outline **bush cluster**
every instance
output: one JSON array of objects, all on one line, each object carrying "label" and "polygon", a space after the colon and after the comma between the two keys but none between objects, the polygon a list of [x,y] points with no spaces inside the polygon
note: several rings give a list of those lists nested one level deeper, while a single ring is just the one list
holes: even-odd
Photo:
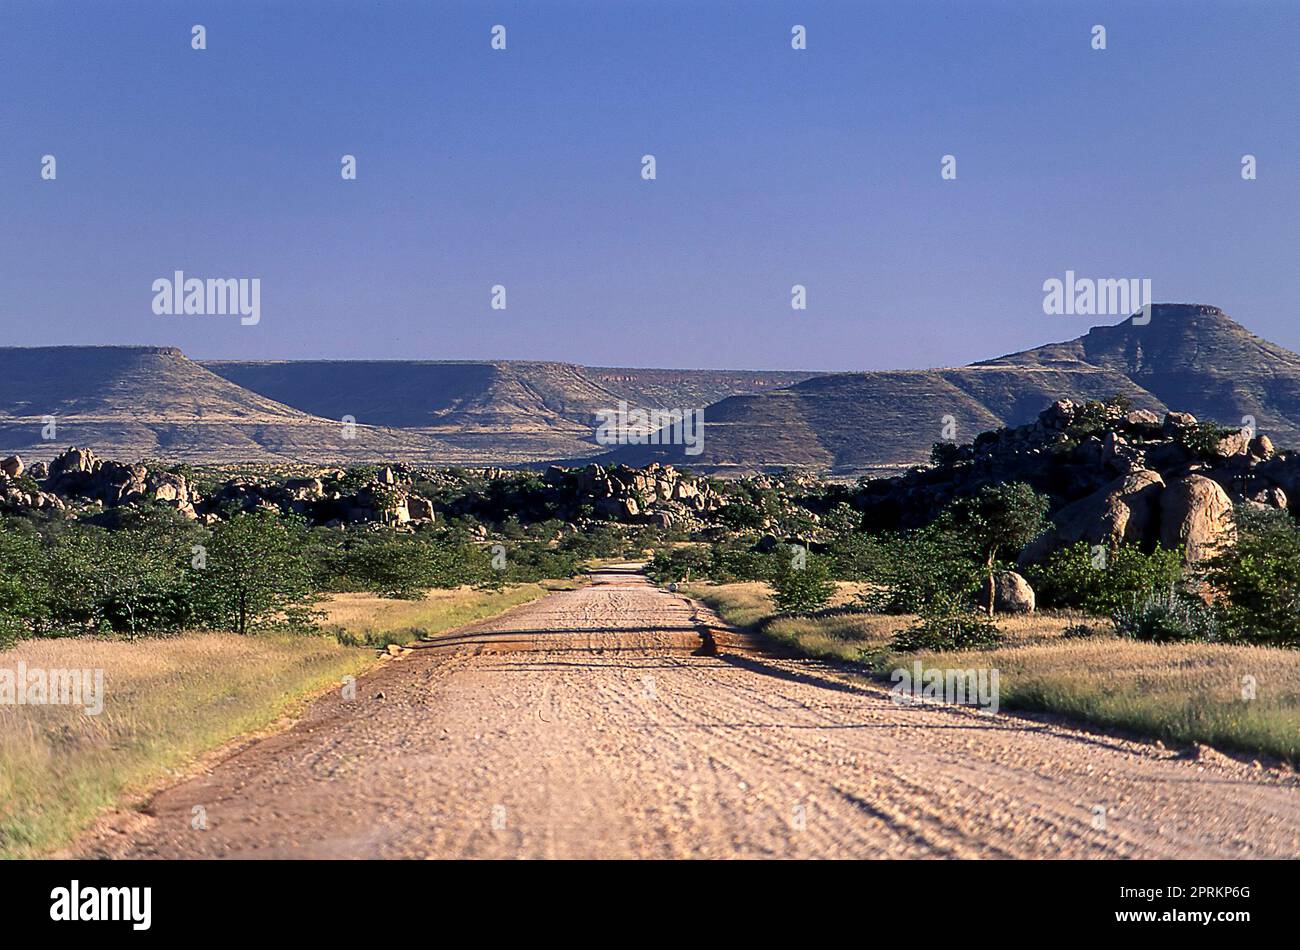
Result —
[{"label": "bush cluster", "polygon": [[1028,569],[1027,573],[1040,607],[1073,608],[1101,615],[1107,615],[1141,597],[1167,589],[1179,583],[1182,575],[1182,551],[1161,548],[1147,554],[1133,545],[1121,544],[1112,550],[1094,548],[1084,541],[1051,553],[1047,560]]},{"label": "bush cluster", "polygon": [[625,537],[572,535],[553,545],[530,539],[489,544],[471,539],[464,525],[406,533],[366,530],[310,529],[303,520],[268,509],[234,514],[207,529],[162,507],[114,511],[99,523],[0,516],[0,645],[22,637],[86,633],[156,634],[188,628],[230,629],[242,633],[261,626],[312,627],[316,614],[312,607],[326,591],[366,590],[393,597],[417,597],[424,589],[463,586],[497,587],[503,584],[573,576],[588,557],[624,554],[628,542]]}]

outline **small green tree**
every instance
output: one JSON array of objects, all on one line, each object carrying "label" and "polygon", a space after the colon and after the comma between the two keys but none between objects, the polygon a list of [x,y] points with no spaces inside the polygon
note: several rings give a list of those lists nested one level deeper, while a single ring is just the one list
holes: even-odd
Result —
[{"label": "small green tree", "polygon": [[1163,591],[1152,592],[1136,597],[1128,604],[1120,607],[1111,615],[1116,634],[1126,638],[1158,643],[1201,641],[1214,641],[1220,639],[1220,628],[1214,613],[1205,603],[1195,596],[1171,587]]},{"label": "small green tree", "polygon": [[306,556],[307,542],[304,524],[298,519],[278,516],[275,512],[259,511],[255,513],[240,513],[215,525],[195,570],[201,603],[208,618],[214,625],[234,629],[240,634],[275,617],[280,617],[291,623],[305,623],[311,620],[310,606],[315,601],[314,568]]},{"label": "small green tree", "polygon": [[712,552],[695,546],[660,548],[646,567],[647,576],[656,583],[662,585],[690,580],[704,580],[710,576],[713,563]]},{"label": "small green tree", "polygon": [[862,596],[862,600],[870,610],[891,614],[920,613],[930,605],[942,602],[968,603],[973,601],[981,583],[982,567],[969,539],[940,520],[920,529],[898,534],[887,534],[877,539],[880,555],[867,579],[880,585]]},{"label": "small green tree", "polygon": [[831,581],[829,566],[824,558],[810,553],[800,547],[792,547],[783,552],[787,555],[778,559],[776,571],[771,581],[776,605],[783,611],[796,614],[808,614],[826,605],[835,591],[835,584]]},{"label": "small green tree", "polygon": [[946,598],[926,606],[912,625],[895,632],[890,642],[891,649],[906,652],[925,651],[950,651],[991,648],[999,644],[1003,637],[994,622],[985,614],[972,609],[967,604]]},{"label": "small green tree", "polygon": [[113,557],[110,551],[109,532],[103,528],[75,523],[58,527],[50,537],[42,569],[48,590],[58,593],[49,600],[49,615],[52,626],[69,629],[111,630],[111,623],[107,615],[114,585]]},{"label": "small green tree", "polygon": [[344,571],[349,578],[368,589],[387,597],[413,599],[424,589],[434,585],[434,567],[428,545],[410,537],[378,536],[367,540],[350,549],[345,556]]},{"label": "small green tree", "polygon": [[1209,561],[1205,572],[1208,582],[1220,596],[1216,604],[1221,624],[1231,639],[1264,645],[1300,647],[1300,532],[1287,511],[1278,509],[1256,509],[1241,505],[1235,512],[1236,539],[1234,544],[1225,546]]},{"label": "small green tree", "polygon": [[107,580],[105,612],[113,619],[119,613],[130,638],[134,639],[141,629],[154,626],[160,612],[156,608],[179,590],[188,574],[166,535],[161,532],[136,529],[110,532],[103,565]]},{"label": "small green tree", "polygon": [[1048,498],[1036,492],[1027,484],[1018,483],[984,486],[974,495],[956,500],[947,510],[945,520],[950,527],[966,536],[978,552],[983,565],[988,615],[994,614],[995,575],[1000,553],[1016,554],[1043,529],[1049,502]]}]

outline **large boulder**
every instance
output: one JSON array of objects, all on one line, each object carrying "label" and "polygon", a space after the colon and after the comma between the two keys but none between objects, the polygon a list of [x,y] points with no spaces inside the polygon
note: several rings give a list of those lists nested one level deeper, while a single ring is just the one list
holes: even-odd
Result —
[{"label": "large boulder", "polygon": [[1254,492],[1247,497],[1247,502],[1269,508],[1285,509],[1288,505],[1288,500],[1285,491],[1277,486],[1268,486]]},{"label": "large boulder", "polygon": [[1101,460],[1103,465],[1112,472],[1126,475],[1143,470],[1144,466],[1143,453],[1118,434],[1114,432],[1108,432],[1103,439]]},{"label": "large boulder", "polygon": [[82,493],[87,487],[95,471],[101,464],[90,449],[69,448],[51,461],[46,481],[48,489],[58,494],[73,495]]},{"label": "large boulder", "polygon": [[97,461],[92,450],[84,449],[69,448],[54,459],[50,464],[48,477],[55,478],[70,474],[89,474],[95,470]]},{"label": "large boulder", "polygon": [[186,478],[182,475],[170,472],[155,472],[149,474],[146,483],[147,489],[152,492],[155,500],[174,503],[179,507],[191,501],[190,491]]},{"label": "large boulder", "polygon": [[434,521],[434,510],[432,502],[420,496],[412,495],[406,498],[410,521]]},{"label": "large boulder", "polygon": [[1172,437],[1183,431],[1194,429],[1198,424],[1196,417],[1190,413],[1171,411],[1164,418],[1162,427],[1165,434]]},{"label": "large boulder", "polygon": [[632,497],[616,497],[597,500],[593,506],[595,512],[598,516],[621,521],[636,517],[639,513],[640,509],[636,499]]},{"label": "large boulder", "polygon": [[1261,459],[1269,459],[1274,455],[1275,449],[1272,440],[1266,435],[1257,435],[1250,441],[1248,449],[1251,456]]},{"label": "large boulder", "polygon": [[6,458],[0,461],[0,470],[6,475],[11,478],[17,478],[21,476],[25,469],[23,461],[20,456],[14,455]]},{"label": "large boulder", "polygon": [[1235,456],[1247,454],[1252,439],[1245,431],[1233,431],[1216,441],[1212,451],[1215,458],[1221,461],[1226,460]]},{"label": "large boulder", "polygon": [[112,461],[107,461],[95,466],[91,484],[85,491],[88,497],[97,498],[109,505],[117,505],[139,500],[144,497],[147,491],[147,468],[140,464],[128,464]]},{"label": "large boulder", "polygon": [[1130,426],[1148,429],[1158,429],[1161,425],[1161,419],[1156,413],[1145,409],[1137,409],[1126,414],[1124,418],[1125,423]]},{"label": "large boulder", "polygon": [[1200,475],[1189,475],[1170,484],[1161,497],[1160,542],[1167,547],[1185,546],[1185,561],[1192,563],[1202,560],[1232,539],[1232,501],[1217,482]]},{"label": "large boulder", "polygon": [[1057,431],[1065,429],[1072,423],[1078,411],[1078,407],[1069,399],[1062,399],[1055,402],[1039,414],[1038,421],[1040,428],[1050,431]]},{"label": "large boulder", "polygon": [[695,485],[682,481],[678,481],[674,488],[672,496],[675,500],[684,501],[701,496],[700,493]]},{"label": "large boulder", "polygon": [[[1022,575],[1013,571],[1004,571],[994,574],[994,612],[1015,613],[1032,613],[1036,607],[1036,597],[1031,585]],[[980,597],[980,605],[987,607],[987,590],[982,590]]]},{"label": "large boulder", "polygon": [[1121,476],[1089,495],[1063,508],[1053,516],[1053,526],[1028,545],[1021,556],[1020,564],[1037,562],[1058,548],[1084,541],[1090,544],[1112,547],[1121,543],[1144,544],[1155,535],[1157,503],[1165,484],[1159,473],[1144,469]]}]

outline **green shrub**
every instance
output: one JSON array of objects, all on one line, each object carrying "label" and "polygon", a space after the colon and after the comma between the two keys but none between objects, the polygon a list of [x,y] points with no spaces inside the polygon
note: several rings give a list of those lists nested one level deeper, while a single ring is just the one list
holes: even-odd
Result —
[{"label": "green shrub", "polygon": [[721,583],[768,580],[774,575],[776,568],[775,556],[770,553],[766,554],[753,550],[752,546],[747,544],[737,545],[715,544],[711,551],[711,563],[709,568],[711,579]]},{"label": "green shrub", "polygon": [[981,575],[988,615],[993,616],[995,575],[999,567],[998,558],[1000,554],[1015,556],[1043,529],[1050,500],[1024,483],[1013,483],[983,486],[975,495],[959,498],[949,505],[939,523],[942,527],[958,533],[972,544],[982,564]]},{"label": "green shrub", "polygon": [[1062,638],[1067,639],[1089,639],[1114,633],[1115,628],[1093,623],[1079,623],[1066,627],[1062,632]]},{"label": "green shrub", "polygon": [[1255,644],[1295,647],[1300,646],[1300,532],[1287,511],[1275,509],[1263,510],[1242,506],[1235,511],[1236,542],[1225,547],[1207,563],[1206,578],[1220,596],[1218,613],[1228,639]]},{"label": "green shrub", "polygon": [[948,603],[936,605],[921,615],[918,620],[908,627],[895,633],[889,644],[892,649],[902,652],[927,651],[948,651],[991,648],[999,644],[1003,637],[994,622],[983,612],[974,610],[959,604]]},{"label": "green shrub", "polygon": [[15,480],[14,484],[17,489],[28,494],[35,494],[41,491],[40,486],[33,477],[25,473]]},{"label": "green shrub", "polygon": [[952,466],[960,456],[961,448],[957,443],[949,441],[943,441],[933,443],[929,458],[930,464],[941,469]]},{"label": "green shrub", "polygon": [[1213,612],[1200,601],[1173,588],[1137,597],[1130,605],[1119,608],[1112,616],[1115,629],[1120,636],[1136,640],[1158,643],[1168,643],[1219,640],[1219,630]]},{"label": "green shrub", "polygon": [[863,604],[872,611],[891,614],[919,613],[929,605],[941,600],[972,602],[980,586],[983,571],[972,546],[964,537],[937,523],[915,531],[885,536],[878,541],[880,553],[873,579],[881,587],[862,596]]},{"label": "green shrub", "polygon": [[653,558],[646,566],[647,576],[657,584],[664,585],[692,579],[703,580],[709,577],[712,559],[709,551],[698,547],[673,547],[658,549]]},{"label": "green shrub", "polygon": [[1053,552],[1045,562],[1029,567],[1027,573],[1041,607],[1076,608],[1105,616],[1145,595],[1175,586],[1182,578],[1182,551],[1159,548],[1147,555],[1134,545],[1121,544],[1112,552],[1097,552],[1084,541]]},{"label": "green shrub", "polygon": [[879,539],[860,531],[837,535],[828,545],[826,555],[830,559],[832,572],[837,579],[855,581],[872,580],[880,575],[888,560],[888,554]]},{"label": "green shrub", "polygon": [[1240,430],[1212,422],[1201,422],[1196,425],[1178,432],[1176,440],[1203,461],[1209,461],[1216,457],[1219,442],[1225,438],[1236,433]]},{"label": "green shrub", "polygon": [[778,562],[779,566],[771,581],[774,593],[774,601],[780,610],[794,614],[807,614],[826,606],[835,590],[835,586],[830,577],[829,567],[825,559],[799,548],[786,548]]},{"label": "green shrub", "polygon": [[278,515],[270,511],[240,514],[216,525],[209,536],[202,566],[195,570],[196,599],[200,607],[200,619],[219,629],[230,629],[242,634],[255,627],[281,624],[292,627],[310,628],[315,617],[310,605],[316,600],[312,567],[302,555],[308,537],[302,520]]}]

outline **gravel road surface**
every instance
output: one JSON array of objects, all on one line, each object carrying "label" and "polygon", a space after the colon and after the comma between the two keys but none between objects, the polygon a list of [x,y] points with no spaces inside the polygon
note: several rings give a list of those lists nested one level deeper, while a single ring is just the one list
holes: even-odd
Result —
[{"label": "gravel road surface", "polygon": [[[352,701],[337,691],[314,702],[296,726],[245,747],[206,772],[156,795],[143,811],[112,814],[70,854],[109,857],[495,858],[754,857],[1226,857],[1300,856],[1300,782],[1293,771],[1252,767],[1213,753],[1199,756],[1003,713],[992,718],[967,708],[895,706],[882,688],[856,683],[823,663],[770,655],[682,596],[655,588],[632,569],[599,572],[590,587],[559,593],[427,643],[358,681]],[[706,628],[717,631],[718,656],[698,655]]]}]

